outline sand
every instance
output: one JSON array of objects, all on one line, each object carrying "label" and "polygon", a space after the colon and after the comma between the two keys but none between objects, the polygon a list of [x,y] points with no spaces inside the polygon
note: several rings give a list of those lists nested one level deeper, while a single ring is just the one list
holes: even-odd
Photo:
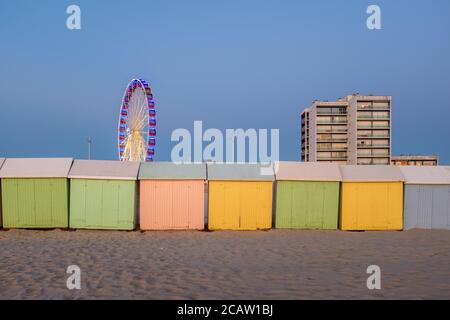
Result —
[{"label": "sand", "polygon": [[[50,231],[10,230],[0,232],[0,299],[244,299],[450,299],[450,231],[370,232],[308,231],[289,231],[277,230],[254,232],[159,232],[73,231],[54,230]],[[366,267],[373,264],[380,265],[382,290],[371,291],[366,288]],[[74,263],[81,268],[81,290],[68,290],[66,286],[66,268]]]}]

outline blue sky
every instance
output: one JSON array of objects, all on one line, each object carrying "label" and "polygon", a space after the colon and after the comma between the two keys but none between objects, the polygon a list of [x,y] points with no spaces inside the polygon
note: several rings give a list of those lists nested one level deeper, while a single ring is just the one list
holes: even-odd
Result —
[{"label": "blue sky", "polygon": [[[0,157],[60,156],[87,157],[86,136],[94,139],[93,156],[97,159],[116,159],[117,122],[121,97],[129,79],[138,76],[147,79],[153,88],[158,108],[158,133],[157,160],[168,159],[174,143],[170,141],[171,132],[177,128],[193,129],[193,120],[202,120],[204,128],[280,128],[280,158],[286,160],[298,160],[300,151],[299,113],[315,99],[331,100],[353,93],[393,95],[393,153],[439,154],[442,163],[450,164],[450,4],[449,0],[421,1],[402,0],[390,1],[341,0],[289,1],[262,0],[122,1],[93,0],[50,1],[10,1],[0,0],[0,96],[1,124]],[[366,7],[375,3],[382,8],[382,31],[369,31],[366,27]],[[82,14],[82,30],[71,31],[66,28],[66,7],[71,4],[80,5]]]}]

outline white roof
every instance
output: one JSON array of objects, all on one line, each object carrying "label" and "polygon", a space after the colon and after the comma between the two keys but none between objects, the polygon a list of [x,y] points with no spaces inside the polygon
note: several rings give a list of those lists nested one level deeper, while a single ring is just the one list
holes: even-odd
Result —
[{"label": "white roof", "polygon": [[0,170],[0,177],[3,178],[66,178],[70,169],[73,159],[71,158],[7,158]]},{"label": "white roof", "polygon": [[342,176],[342,181],[347,182],[401,182],[405,180],[398,166],[380,165],[341,165],[340,168]]},{"label": "white roof", "polygon": [[101,160],[75,160],[73,165],[69,173],[69,178],[89,179],[120,180],[136,180],[138,174],[140,163],[138,162],[105,161]]},{"label": "white roof", "polygon": [[141,164],[139,171],[139,180],[206,180],[206,164],[199,164],[195,163],[189,164],[177,164],[170,162],[147,162]]},{"label": "white roof", "polygon": [[408,184],[450,184],[450,169],[442,166],[400,166],[400,170],[405,178],[405,183]]},{"label": "white roof", "polygon": [[0,158],[0,170],[5,160],[5,158]]},{"label": "white roof", "polygon": [[342,181],[342,177],[340,172],[339,165],[334,163],[305,162],[279,162],[278,169],[276,176],[277,181],[278,180],[305,181]]},{"label": "white roof", "polygon": [[243,164],[239,163],[209,164],[208,162],[207,167],[207,174],[208,180],[217,180],[240,181],[273,181],[274,179],[273,165],[271,164],[266,165],[262,164],[247,163]]}]

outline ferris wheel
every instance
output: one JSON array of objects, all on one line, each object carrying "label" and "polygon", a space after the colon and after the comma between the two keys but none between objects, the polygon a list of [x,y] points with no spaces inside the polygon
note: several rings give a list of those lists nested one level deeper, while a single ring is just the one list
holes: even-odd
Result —
[{"label": "ferris wheel", "polygon": [[120,161],[140,161],[138,162],[152,161],[155,153],[156,137],[156,114],[155,105],[151,89],[147,81],[140,79],[133,79],[128,85],[124,94],[120,110],[118,133],[118,152]]}]

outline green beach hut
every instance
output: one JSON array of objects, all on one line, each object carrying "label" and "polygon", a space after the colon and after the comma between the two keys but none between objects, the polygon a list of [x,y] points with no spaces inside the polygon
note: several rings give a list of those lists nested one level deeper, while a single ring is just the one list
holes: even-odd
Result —
[{"label": "green beach hut", "polygon": [[70,228],[81,229],[95,229],[134,230],[137,222],[138,206],[138,188],[137,179],[140,163],[136,162],[105,161],[89,160],[75,160],[69,174],[71,186],[70,191]]},{"label": "green beach hut", "polygon": [[276,179],[276,197],[275,228],[298,229],[327,229],[336,230],[338,226],[339,201],[341,174],[338,165],[330,163],[296,162],[278,162],[278,169],[275,165]]},{"label": "green beach hut", "polygon": [[[1,194],[1,182],[0,184],[0,229],[2,226],[2,211]],[[5,158],[0,158],[0,169],[1,169],[3,164],[5,160]]]},{"label": "green beach hut", "polygon": [[0,170],[2,201],[3,228],[68,228],[68,213],[69,189],[67,176],[73,160],[70,158],[25,158],[21,159],[7,158]]}]

